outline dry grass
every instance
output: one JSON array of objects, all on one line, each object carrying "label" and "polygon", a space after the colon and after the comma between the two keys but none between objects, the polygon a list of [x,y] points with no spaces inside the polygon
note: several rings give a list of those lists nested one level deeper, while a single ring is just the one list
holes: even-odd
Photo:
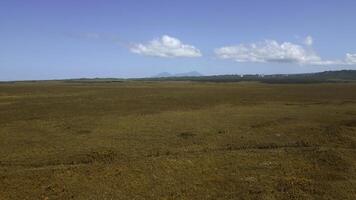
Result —
[{"label": "dry grass", "polygon": [[0,84],[0,199],[180,199],[356,199],[356,84],[297,84],[273,85],[254,83],[129,82],[117,83],[71,83],[50,82],[42,83]]}]

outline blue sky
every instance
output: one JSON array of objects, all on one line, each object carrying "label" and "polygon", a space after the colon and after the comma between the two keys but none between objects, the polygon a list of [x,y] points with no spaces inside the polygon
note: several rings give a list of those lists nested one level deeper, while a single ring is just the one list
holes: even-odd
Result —
[{"label": "blue sky", "polygon": [[229,0],[221,1],[185,0],[173,1],[159,0],[142,1],[129,0],[125,1],[115,0],[63,0],[59,1],[37,0],[1,0],[0,5],[0,80],[49,79],[87,77],[139,77],[150,76],[162,72],[178,73],[190,71],[198,71],[205,74],[290,73],[311,72],[335,69],[356,69],[356,1],[350,0],[308,0],[289,1],[281,0],[258,1],[254,0],[245,1]]}]

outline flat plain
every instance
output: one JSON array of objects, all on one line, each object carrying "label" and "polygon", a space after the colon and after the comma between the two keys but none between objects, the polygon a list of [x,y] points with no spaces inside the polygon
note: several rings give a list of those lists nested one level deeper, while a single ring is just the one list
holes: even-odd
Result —
[{"label": "flat plain", "polygon": [[0,200],[34,199],[231,199],[356,199],[356,83],[284,84],[266,84],[254,82],[224,83],[161,82],[128,81],[118,82],[71,82],[51,81],[47,82],[0,83]]}]

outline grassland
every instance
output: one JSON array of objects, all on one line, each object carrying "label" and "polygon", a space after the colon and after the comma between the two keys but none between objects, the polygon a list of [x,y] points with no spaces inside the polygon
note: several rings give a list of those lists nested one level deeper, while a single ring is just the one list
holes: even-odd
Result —
[{"label": "grassland", "polygon": [[250,82],[228,83],[153,82],[128,81],[108,83],[68,83],[54,82],[0,84],[0,200],[27,199],[210,199],[356,199],[356,83],[287,84],[267,84]]}]

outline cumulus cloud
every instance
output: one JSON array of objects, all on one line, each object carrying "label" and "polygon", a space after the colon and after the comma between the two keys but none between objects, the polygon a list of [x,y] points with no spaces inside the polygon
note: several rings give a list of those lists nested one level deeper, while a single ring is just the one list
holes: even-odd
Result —
[{"label": "cumulus cloud", "polygon": [[179,39],[166,35],[165,35],[161,37],[162,38],[152,40],[145,44],[135,44],[130,47],[130,51],[137,54],[145,55],[149,56],[166,57],[198,57],[202,56],[200,50],[193,46],[188,44],[183,44]]},{"label": "cumulus cloud", "polygon": [[288,42],[284,42],[280,43],[274,40],[266,40],[262,42],[247,44],[241,44],[233,46],[227,46],[215,49],[215,53],[218,58],[225,59],[230,59],[239,62],[271,63],[294,63],[306,65],[352,65],[356,64],[356,54],[347,54],[345,60],[325,60],[321,58],[318,54],[313,51],[311,47],[313,43],[313,39],[310,35],[305,39],[304,44],[310,48],[305,48],[305,46]]},{"label": "cumulus cloud", "polygon": [[302,46],[288,42],[280,43],[274,40],[267,40],[258,43],[246,44],[242,44],[234,46],[228,46],[216,49],[215,52],[218,57],[224,59],[232,59],[238,62],[259,62],[264,63],[268,62],[291,63],[313,63],[321,61],[320,57],[313,52],[314,51],[309,51],[303,48]]}]

